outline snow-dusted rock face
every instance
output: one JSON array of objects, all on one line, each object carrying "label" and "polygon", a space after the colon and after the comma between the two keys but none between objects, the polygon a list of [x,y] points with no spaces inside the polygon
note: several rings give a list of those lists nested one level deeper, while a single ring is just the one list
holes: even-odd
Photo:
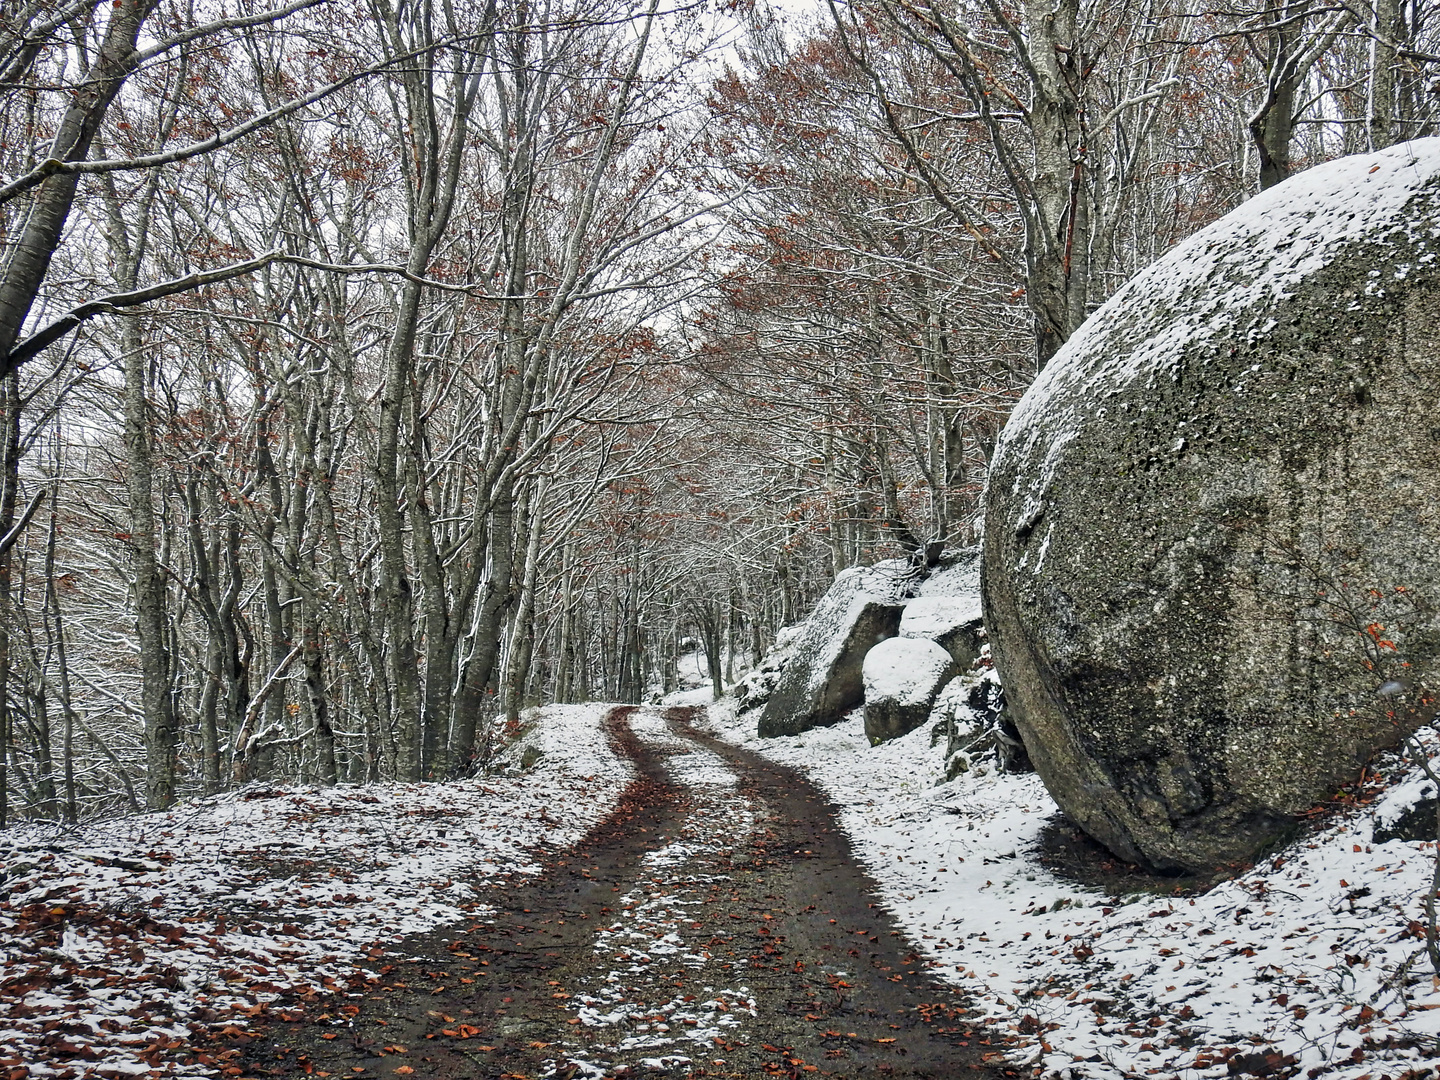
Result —
[{"label": "snow-dusted rock face", "polygon": [[963,596],[921,595],[906,602],[898,631],[902,638],[928,639],[946,650],[959,668],[963,670],[971,666],[978,657],[983,640],[983,618],[978,591]]},{"label": "snow-dusted rock face", "polygon": [[737,700],[737,711],[741,713],[763,706],[777,686],[784,668],[792,658],[804,624],[797,626],[788,626],[780,629],[772,646],[756,667],[742,677],[733,690]]},{"label": "snow-dusted rock face", "polygon": [[1123,288],[1081,328],[1020,401],[1002,434],[989,475],[983,578],[987,628],[1010,708],[1036,766],[1062,809],[1120,856],[1159,867],[1204,869],[1249,858],[1408,726],[1407,711],[1375,691],[1396,675],[1433,689],[1440,671],[1440,214],[1440,140],[1428,139],[1316,167],[1259,196],[1188,240]]},{"label": "snow-dusted rock face", "polygon": [[908,733],[926,722],[940,692],[959,670],[950,653],[935,641],[919,637],[896,637],[878,643],[864,656],[863,669],[866,734],[874,744]]},{"label": "snow-dusted rock face", "polygon": [[905,583],[887,567],[857,568],[842,571],[804,624],[775,686],[766,701],[758,723],[758,733],[762,738],[798,734],[814,727],[832,725],[864,701],[862,666],[866,654],[874,644],[896,635],[901,615],[901,599]]}]

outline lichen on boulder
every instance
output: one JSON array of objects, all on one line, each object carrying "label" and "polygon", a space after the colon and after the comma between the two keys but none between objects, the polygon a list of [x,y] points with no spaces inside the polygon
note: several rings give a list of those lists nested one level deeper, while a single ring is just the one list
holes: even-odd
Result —
[{"label": "lichen on boulder", "polygon": [[[1037,769],[1065,813],[1119,855],[1161,869],[1204,870],[1249,859],[1419,720],[1409,701],[1440,684],[1440,334],[1440,140],[1428,139],[1318,166],[1258,196],[1186,241],[1115,294],[1051,361],[1011,416],[994,454],[986,499],[983,587],[988,633],[1013,717]],[[1410,695],[1379,697],[1381,683],[1402,679]]]}]

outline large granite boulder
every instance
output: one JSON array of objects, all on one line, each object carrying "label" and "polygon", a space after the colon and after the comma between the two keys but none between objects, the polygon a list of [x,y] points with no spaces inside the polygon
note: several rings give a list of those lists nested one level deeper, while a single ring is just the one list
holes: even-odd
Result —
[{"label": "large granite boulder", "polygon": [[785,667],[793,657],[797,641],[803,630],[803,624],[780,628],[771,647],[756,666],[739,680],[733,690],[737,700],[737,715],[759,708],[767,702],[778,684]]},{"label": "large granite boulder", "polygon": [[[1421,715],[1409,701],[1437,685],[1440,623],[1440,142],[1430,138],[1316,167],[1258,196],[1188,240],[1119,291],[1052,360],[1009,418],[994,456],[986,500],[983,584],[988,632],[1011,712],[1037,768],[1064,812],[1119,855],[1157,868],[1207,870],[1253,856],[1382,747],[1394,745]],[[1380,686],[1400,676],[1409,695],[1377,696]]]},{"label": "large granite boulder", "polygon": [[814,727],[833,725],[864,702],[862,670],[865,655],[876,643],[897,635],[902,609],[903,580],[879,567],[843,570],[801,628],[785,666],[758,719],[758,733],[762,738],[798,734]]},{"label": "large granite boulder", "polygon": [[959,671],[950,653],[935,641],[919,637],[896,637],[877,643],[865,656],[863,666],[865,732],[873,744],[909,733],[926,722],[941,691]]}]

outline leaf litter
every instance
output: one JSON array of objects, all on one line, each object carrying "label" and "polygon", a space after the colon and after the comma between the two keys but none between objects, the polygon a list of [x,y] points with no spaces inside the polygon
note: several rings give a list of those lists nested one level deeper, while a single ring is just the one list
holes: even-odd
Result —
[{"label": "leaf litter", "polygon": [[[710,722],[725,737],[806,771],[840,807],[842,826],[929,968],[972,994],[972,1013],[1005,1034],[1009,1059],[1043,1078],[1298,1076],[1343,1080],[1431,1078],[1440,1055],[1440,994],[1425,960],[1420,902],[1433,870],[1434,842],[1376,839],[1375,831],[1433,792],[1395,757],[1328,809],[1325,823],[1233,879],[1200,893],[1166,886],[1117,894],[1060,878],[1041,861],[1039,838],[1058,812],[1036,777],[975,769],[941,785],[942,755],[925,729],[871,749],[859,717],[794,738],[760,741],[721,704]],[[348,1007],[335,1003],[375,984],[386,969],[387,947],[409,933],[484,915],[475,889],[500,872],[536,873],[543,853],[572,843],[612,807],[631,770],[605,746],[601,705],[545,709],[540,763],[531,773],[447,784],[314,788],[255,786],[163,813],[72,829],[17,827],[3,837],[4,899],[0,901],[0,1077],[204,1077],[232,1074],[251,1021],[269,1012],[345,1027]],[[595,981],[574,991],[574,1016],[587,1030],[584,1057],[552,1058],[553,1074],[598,1075],[610,1044],[666,1069],[754,1017],[755,1003],[744,984],[719,978],[708,1000],[668,997],[642,980],[668,962],[699,968],[713,960],[686,932],[688,906],[722,883],[693,864],[719,845],[741,846],[753,826],[724,761],[666,734],[652,713],[635,719],[646,741],[671,742],[675,775],[697,798],[696,824],[648,857],[646,875],[595,942]]]},{"label": "leaf litter", "polygon": [[541,754],[531,771],[442,784],[344,785],[332,788],[254,785],[171,810],[78,827],[18,826],[0,835],[0,1079],[233,1075],[252,1020],[268,1011],[343,1024],[346,1018],[323,1012],[337,999],[379,981],[391,945],[410,934],[486,913],[477,891],[497,874],[538,874],[542,852],[571,845],[610,810],[631,775],[630,764],[613,753],[601,728],[605,705],[551,706],[529,743]]}]

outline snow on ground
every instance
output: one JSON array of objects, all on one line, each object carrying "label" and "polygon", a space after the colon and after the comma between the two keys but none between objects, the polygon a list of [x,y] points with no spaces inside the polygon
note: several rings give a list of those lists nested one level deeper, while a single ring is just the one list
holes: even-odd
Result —
[{"label": "snow on ground", "polygon": [[1037,1076],[1070,1080],[1155,1076],[1182,1080],[1272,1074],[1343,1080],[1431,1077],[1440,1057],[1440,988],[1424,953],[1421,900],[1435,865],[1434,843],[1372,840],[1377,813],[1389,818],[1424,793],[1419,783],[1396,784],[1388,797],[1352,808],[1242,876],[1195,896],[1151,892],[1115,897],[1056,878],[1036,857],[1037,840],[1058,811],[1037,776],[998,774],[980,767],[942,785],[944,744],[925,728],[871,749],[858,711],[838,726],[765,741],[754,734],[754,713],[737,721],[729,698],[710,708],[710,723],[726,738],[805,771],[840,806],[842,823],[909,936],[944,967],[935,969],[973,994],[974,1012],[1013,1034],[1013,1060],[1031,1066]]},{"label": "snow on ground", "polygon": [[[736,774],[719,755],[671,733],[659,713],[644,708],[632,716],[631,727],[638,739],[665,756],[671,779],[686,788],[690,805],[680,834],[644,857],[639,882],[616,903],[615,920],[598,933],[594,944],[595,968],[589,985],[579,988],[573,999],[585,1042],[562,1047],[566,1056],[555,1059],[547,1076],[564,1064],[576,1066],[586,1078],[614,1075],[616,1058],[639,1051],[651,1055],[641,1062],[660,1068],[688,1064],[694,1054],[712,1058],[716,1045],[732,1038],[755,1015],[756,1005],[741,970],[711,954],[715,936],[697,920],[701,906],[726,894],[729,876],[713,872],[719,857],[746,848],[757,825],[747,800],[738,792]],[[670,974],[675,964],[704,973],[712,980],[701,996],[674,989]]]},{"label": "snow on ground", "polygon": [[173,1061],[191,1035],[221,1023],[245,1027],[245,1017],[282,1000],[295,1012],[327,991],[355,989],[356,967],[384,965],[388,943],[483,911],[471,883],[501,872],[537,872],[540,848],[572,844],[609,811],[632,774],[628,762],[613,755],[599,726],[607,706],[549,706],[521,745],[542,752],[532,771],[447,784],[394,784],[321,788],[254,785],[172,810],[75,828],[21,826],[0,835],[0,1071],[27,1066],[31,1077],[162,1075],[212,1077],[225,1063],[201,1053],[188,1068]]}]

